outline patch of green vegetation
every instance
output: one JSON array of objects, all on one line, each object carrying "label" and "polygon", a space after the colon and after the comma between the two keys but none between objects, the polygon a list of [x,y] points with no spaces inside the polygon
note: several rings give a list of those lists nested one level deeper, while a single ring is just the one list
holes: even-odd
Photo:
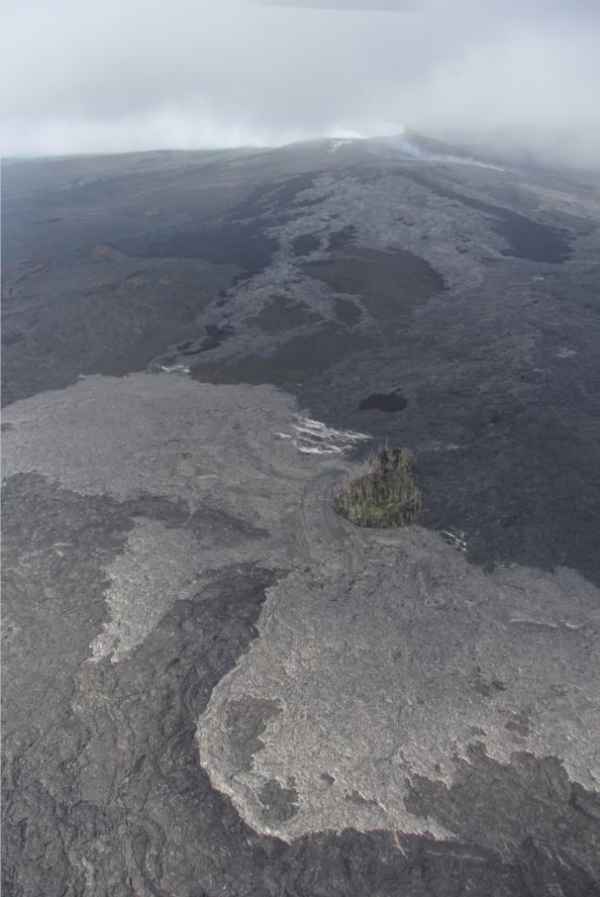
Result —
[{"label": "patch of green vegetation", "polygon": [[413,460],[411,454],[404,448],[386,448],[370,460],[368,473],[343,485],[335,496],[334,503],[337,513],[359,526],[372,527],[399,527],[414,522],[422,508],[422,496],[413,476]]}]

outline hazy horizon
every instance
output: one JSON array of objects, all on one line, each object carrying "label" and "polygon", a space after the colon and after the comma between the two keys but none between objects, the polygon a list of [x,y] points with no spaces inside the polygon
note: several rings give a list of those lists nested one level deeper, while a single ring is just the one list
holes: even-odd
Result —
[{"label": "hazy horizon", "polygon": [[482,10],[474,0],[461,0],[449,8],[438,0],[415,5],[394,0],[362,0],[256,3],[234,0],[220,2],[176,0],[168,6],[131,0],[126,6],[110,0],[100,7],[60,0],[50,10],[27,0],[5,6],[0,45],[7,75],[2,81],[2,155],[62,155],[168,149],[207,149],[281,145],[305,139],[346,136],[387,136],[406,128],[446,140],[528,152],[547,162],[565,162],[585,167],[600,167],[600,117],[596,95],[600,86],[600,8],[589,0],[571,3],[568,9],[553,0],[492,3]]}]

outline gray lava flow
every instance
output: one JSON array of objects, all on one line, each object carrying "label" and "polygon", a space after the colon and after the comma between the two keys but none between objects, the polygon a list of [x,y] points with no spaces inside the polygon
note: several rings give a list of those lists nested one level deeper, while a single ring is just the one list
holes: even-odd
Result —
[{"label": "gray lava flow", "polygon": [[[408,153],[391,141],[316,141],[267,151],[172,152],[3,162],[3,653],[3,888],[10,897],[589,897],[600,895],[600,184],[586,174],[486,164],[448,154]],[[385,443],[410,449],[424,506],[417,524],[395,530],[356,528],[333,512],[339,484],[364,471],[367,456]]]}]

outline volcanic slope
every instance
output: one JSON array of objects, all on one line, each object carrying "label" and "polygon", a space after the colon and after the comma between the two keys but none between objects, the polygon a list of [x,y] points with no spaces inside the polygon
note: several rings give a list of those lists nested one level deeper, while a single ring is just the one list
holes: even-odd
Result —
[{"label": "volcanic slope", "polygon": [[[407,153],[405,141],[325,141],[270,150],[4,162],[3,171],[4,412],[3,417],[3,877],[7,895],[98,895],[474,895],[590,897],[600,893],[599,668],[600,586],[600,304],[600,185],[591,175],[503,168],[414,141]],[[361,473],[363,456],[385,441],[412,449],[425,510],[417,525],[394,531],[358,529],[334,514],[333,493],[343,479]]]}]

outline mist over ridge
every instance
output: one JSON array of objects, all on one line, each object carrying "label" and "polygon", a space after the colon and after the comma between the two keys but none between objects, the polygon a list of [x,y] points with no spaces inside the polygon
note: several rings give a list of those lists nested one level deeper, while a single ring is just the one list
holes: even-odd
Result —
[{"label": "mist over ridge", "polygon": [[111,0],[98,7],[61,0],[50,10],[30,2],[4,7],[0,49],[7,73],[0,90],[3,111],[0,150],[8,156],[276,145],[321,137],[390,135],[407,127],[445,140],[529,153],[543,161],[595,168],[600,164],[600,117],[598,111],[600,12],[593,3],[490,3],[483,9],[471,0],[461,0],[450,7],[435,0],[419,5],[397,2],[329,2],[260,4],[239,0],[221,2],[174,0],[166,17],[164,7],[135,0],[124,5]]}]

